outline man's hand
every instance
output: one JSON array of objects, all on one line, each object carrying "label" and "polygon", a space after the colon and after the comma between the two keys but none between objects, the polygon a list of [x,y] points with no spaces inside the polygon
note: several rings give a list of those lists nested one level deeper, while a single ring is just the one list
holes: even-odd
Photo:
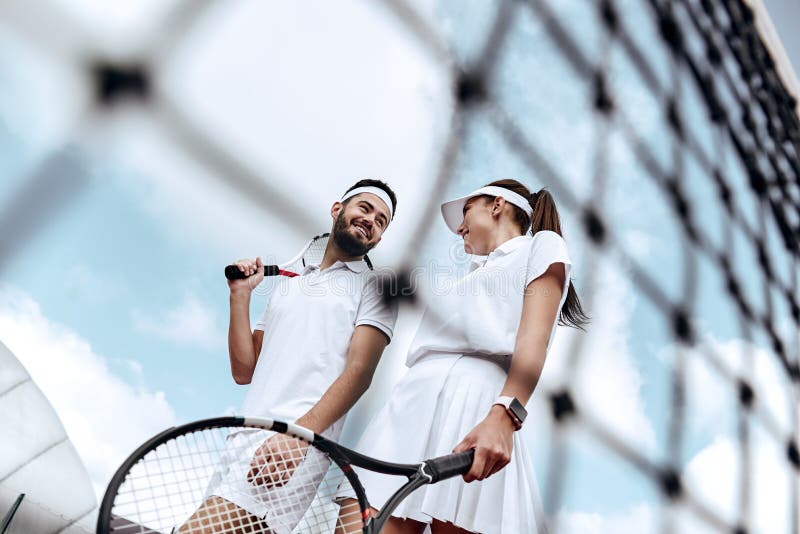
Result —
[{"label": "man's hand", "polygon": [[309,444],[302,441],[283,434],[277,434],[266,440],[256,451],[251,461],[251,468],[246,479],[253,485],[265,486],[269,489],[283,486],[291,477],[296,467],[305,457]]},{"label": "man's hand", "polygon": [[241,291],[250,292],[264,279],[264,275],[263,264],[259,256],[255,260],[251,259],[242,259],[233,263],[247,278],[227,281],[232,293]]},{"label": "man's hand", "polygon": [[472,468],[462,477],[466,482],[470,482],[487,478],[507,465],[510,461],[513,448],[513,438],[514,426],[504,407],[499,405],[494,405],[484,420],[480,423],[454,448],[452,452],[461,452],[474,448],[475,452]]}]

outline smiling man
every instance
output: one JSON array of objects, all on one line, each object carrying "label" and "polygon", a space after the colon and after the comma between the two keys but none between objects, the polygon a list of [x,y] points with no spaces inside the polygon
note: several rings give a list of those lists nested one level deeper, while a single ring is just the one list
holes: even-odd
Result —
[{"label": "smiling man", "polygon": [[[251,331],[249,313],[251,292],[264,277],[261,258],[240,260],[236,264],[248,278],[228,281],[230,288],[229,354],[232,374],[237,383],[250,385],[242,410],[243,415],[267,417],[293,422],[337,440],[347,412],[367,389],[384,348],[391,341],[398,308],[382,299],[377,278],[371,274],[363,256],[378,243],[394,215],[396,196],[386,183],[376,180],[360,180],[331,206],[332,229],[321,264],[308,266],[295,278],[280,277],[282,285],[274,289],[262,317]],[[297,441],[280,434],[242,432],[229,438],[229,448],[232,452],[215,475],[207,494],[208,498],[178,532],[211,532],[222,516],[228,523],[226,532],[292,532],[315,495],[315,486],[310,480],[321,480],[328,465],[311,450],[297,452]],[[290,480],[276,484],[269,479],[270,465],[287,463],[296,469]],[[287,491],[296,505],[287,510],[270,504],[287,501]]]}]

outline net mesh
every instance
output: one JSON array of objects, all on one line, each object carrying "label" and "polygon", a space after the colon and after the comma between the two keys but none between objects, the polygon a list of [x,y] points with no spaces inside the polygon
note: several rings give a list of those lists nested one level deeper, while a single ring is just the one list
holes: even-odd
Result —
[{"label": "net mesh", "polygon": [[[606,309],[608,289],[602,265],[623,277],[635,297],[636,320],[628,326],[642,341],[630,344],[641,367],[650,374],[657,398],[652,409],[667,414],[650,447],[614,425],[614,416],[594,412],[577,380],[599,349],[590,336],[567,336],[565,373],[536,391],[546,397],[553,423],[543,495],[554,533],[570,528],[559,512],[580,489],[573,480],[576,458],[571,431],[588,438],[591,448],[639,481],[660,513],[648,527],[666,532],[680,530],[680,514],[685,513],[706,531],[743,533],[766,528],[757,513],[761,450],[768,448],[777,470],[771,484],[783,506],[766,522],[782,532],[799,532],[797,389],[800,373],[798,278],[800,219],[800,131],[795,101],[782,82],[772,55],[760,36],[752,9],[741,0],[600,0],[596,2],[512,1],[492,3],[478,44],[463,42],[470,17],[437,3],[456,29],[447,36],[411,2],[385,0],[382,13],[398,22],[409,39],[426,51],[451,81],[453,109],[438,163],[428,174],[431,195],[410,244],[430,243],[439,201],[448,193],[487,176],[499,160],[550,188],[565,218],[566,237],[582,278],[575,285],[597,323]],[[114,110],[129,97],[148,105],[206,167],[228,178],[229,185],[306,229],[303,209],[236,161],[233,149],[190,120],[157,86],[149,63],[99,62],[91,74],[96,90],[96,109]],[[692,481],[688,457],[697,450],[693,412],[716,400],[703,397],[709,383],[722,385],[714,391],[735,414],[725,464],[709,478]],[[161,47],[187,35],[209,4],[185,1],[170,17]],[[411,245],[399,265],[407,273],[423,260],[430,248]],[[601,486],[615,488],[621,480],[611,471]],[[714,491],[731,491],[731,502],[721,505]],[[711,382],[695,382],[698,364]],[[9,240],[3,255],[13,254],[15,241]],[[185,490],[200,495],[202,483]],[[770,370],[771,382],[762,381],[763,371]],[[480,149],[492,147],[491,159]],[[154,51],[167,55],[169,46]]]}]

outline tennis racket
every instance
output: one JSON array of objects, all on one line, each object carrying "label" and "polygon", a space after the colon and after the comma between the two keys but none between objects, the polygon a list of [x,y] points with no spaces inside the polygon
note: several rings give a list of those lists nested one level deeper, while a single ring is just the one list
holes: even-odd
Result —
[{"label": "tennis racket", "polygon": [[[157,435],[138,448],[121,466],[112,478],[100,506],[97,534],[170,533],[249,533],[292,534],[351,533],[378,534],[397,505],[417,488],[465,473],[471,468],[473,451],[452,454],[412,464],[390,463],[367,457],[300,426],[264,418],[218,417],[171,428]],[[373,517],[369,512],[370,504],[353,466],[407,479]],[[350,486],[358,504],[340,508],[338,503],[343,497],[343,483]]]},{"label": "tennis racket", "polygon": [[[320,264],[323,259],[330,235],[329,233],[324,233],[311,239],[295,257],[284,263],[277,265],[264,265],[264,276],[285,276],[292,277],[299,276],[303,269],[308,265]],[[245,274],[235,265],[228,265],[225,269],[225,277],[231,280],[246,278]],[[370,260],[365,254],[364,259],[370,270],[374,269]]]}]

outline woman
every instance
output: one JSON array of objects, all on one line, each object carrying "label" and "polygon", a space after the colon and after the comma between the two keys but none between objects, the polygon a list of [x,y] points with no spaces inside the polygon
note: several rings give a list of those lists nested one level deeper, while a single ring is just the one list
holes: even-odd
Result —
[{"label": "woman", "polygon": [[[464,482],[457,478],[421,488],[400,504],[384,530],[384,534],[421,534],[429,524],[433,534],[478,532],[484,534],[543,534],[546,530],[534,470],[524,443],[515,431],[520,429],[526,414],[524,407],[538,382],[557,323],[580,328],[588,321],[570,280],[571,262],[561,232],[559,216],[551,195],[545,189],[533,194],[516,180],[500,180],[442,205],[442,213],[449,228],[463,238],[466,253],[485,258],[474,262],[471,270],[448,294],[437,296],[425,314],[407,356],[408,374],[397,383],[388,402],[369,425],[356,449],[376,457],[409,463],[453,452],[475,449],[474,463]],[[371,503],[383,503],[403,481],[365,471],[358,471]],[[342,499],[341,524],[358,515],[358,505],[351,499]],[[353,498],[352,490],[344,489],[342,495]],[[339,532],[358,531],[340,527]]]}]

